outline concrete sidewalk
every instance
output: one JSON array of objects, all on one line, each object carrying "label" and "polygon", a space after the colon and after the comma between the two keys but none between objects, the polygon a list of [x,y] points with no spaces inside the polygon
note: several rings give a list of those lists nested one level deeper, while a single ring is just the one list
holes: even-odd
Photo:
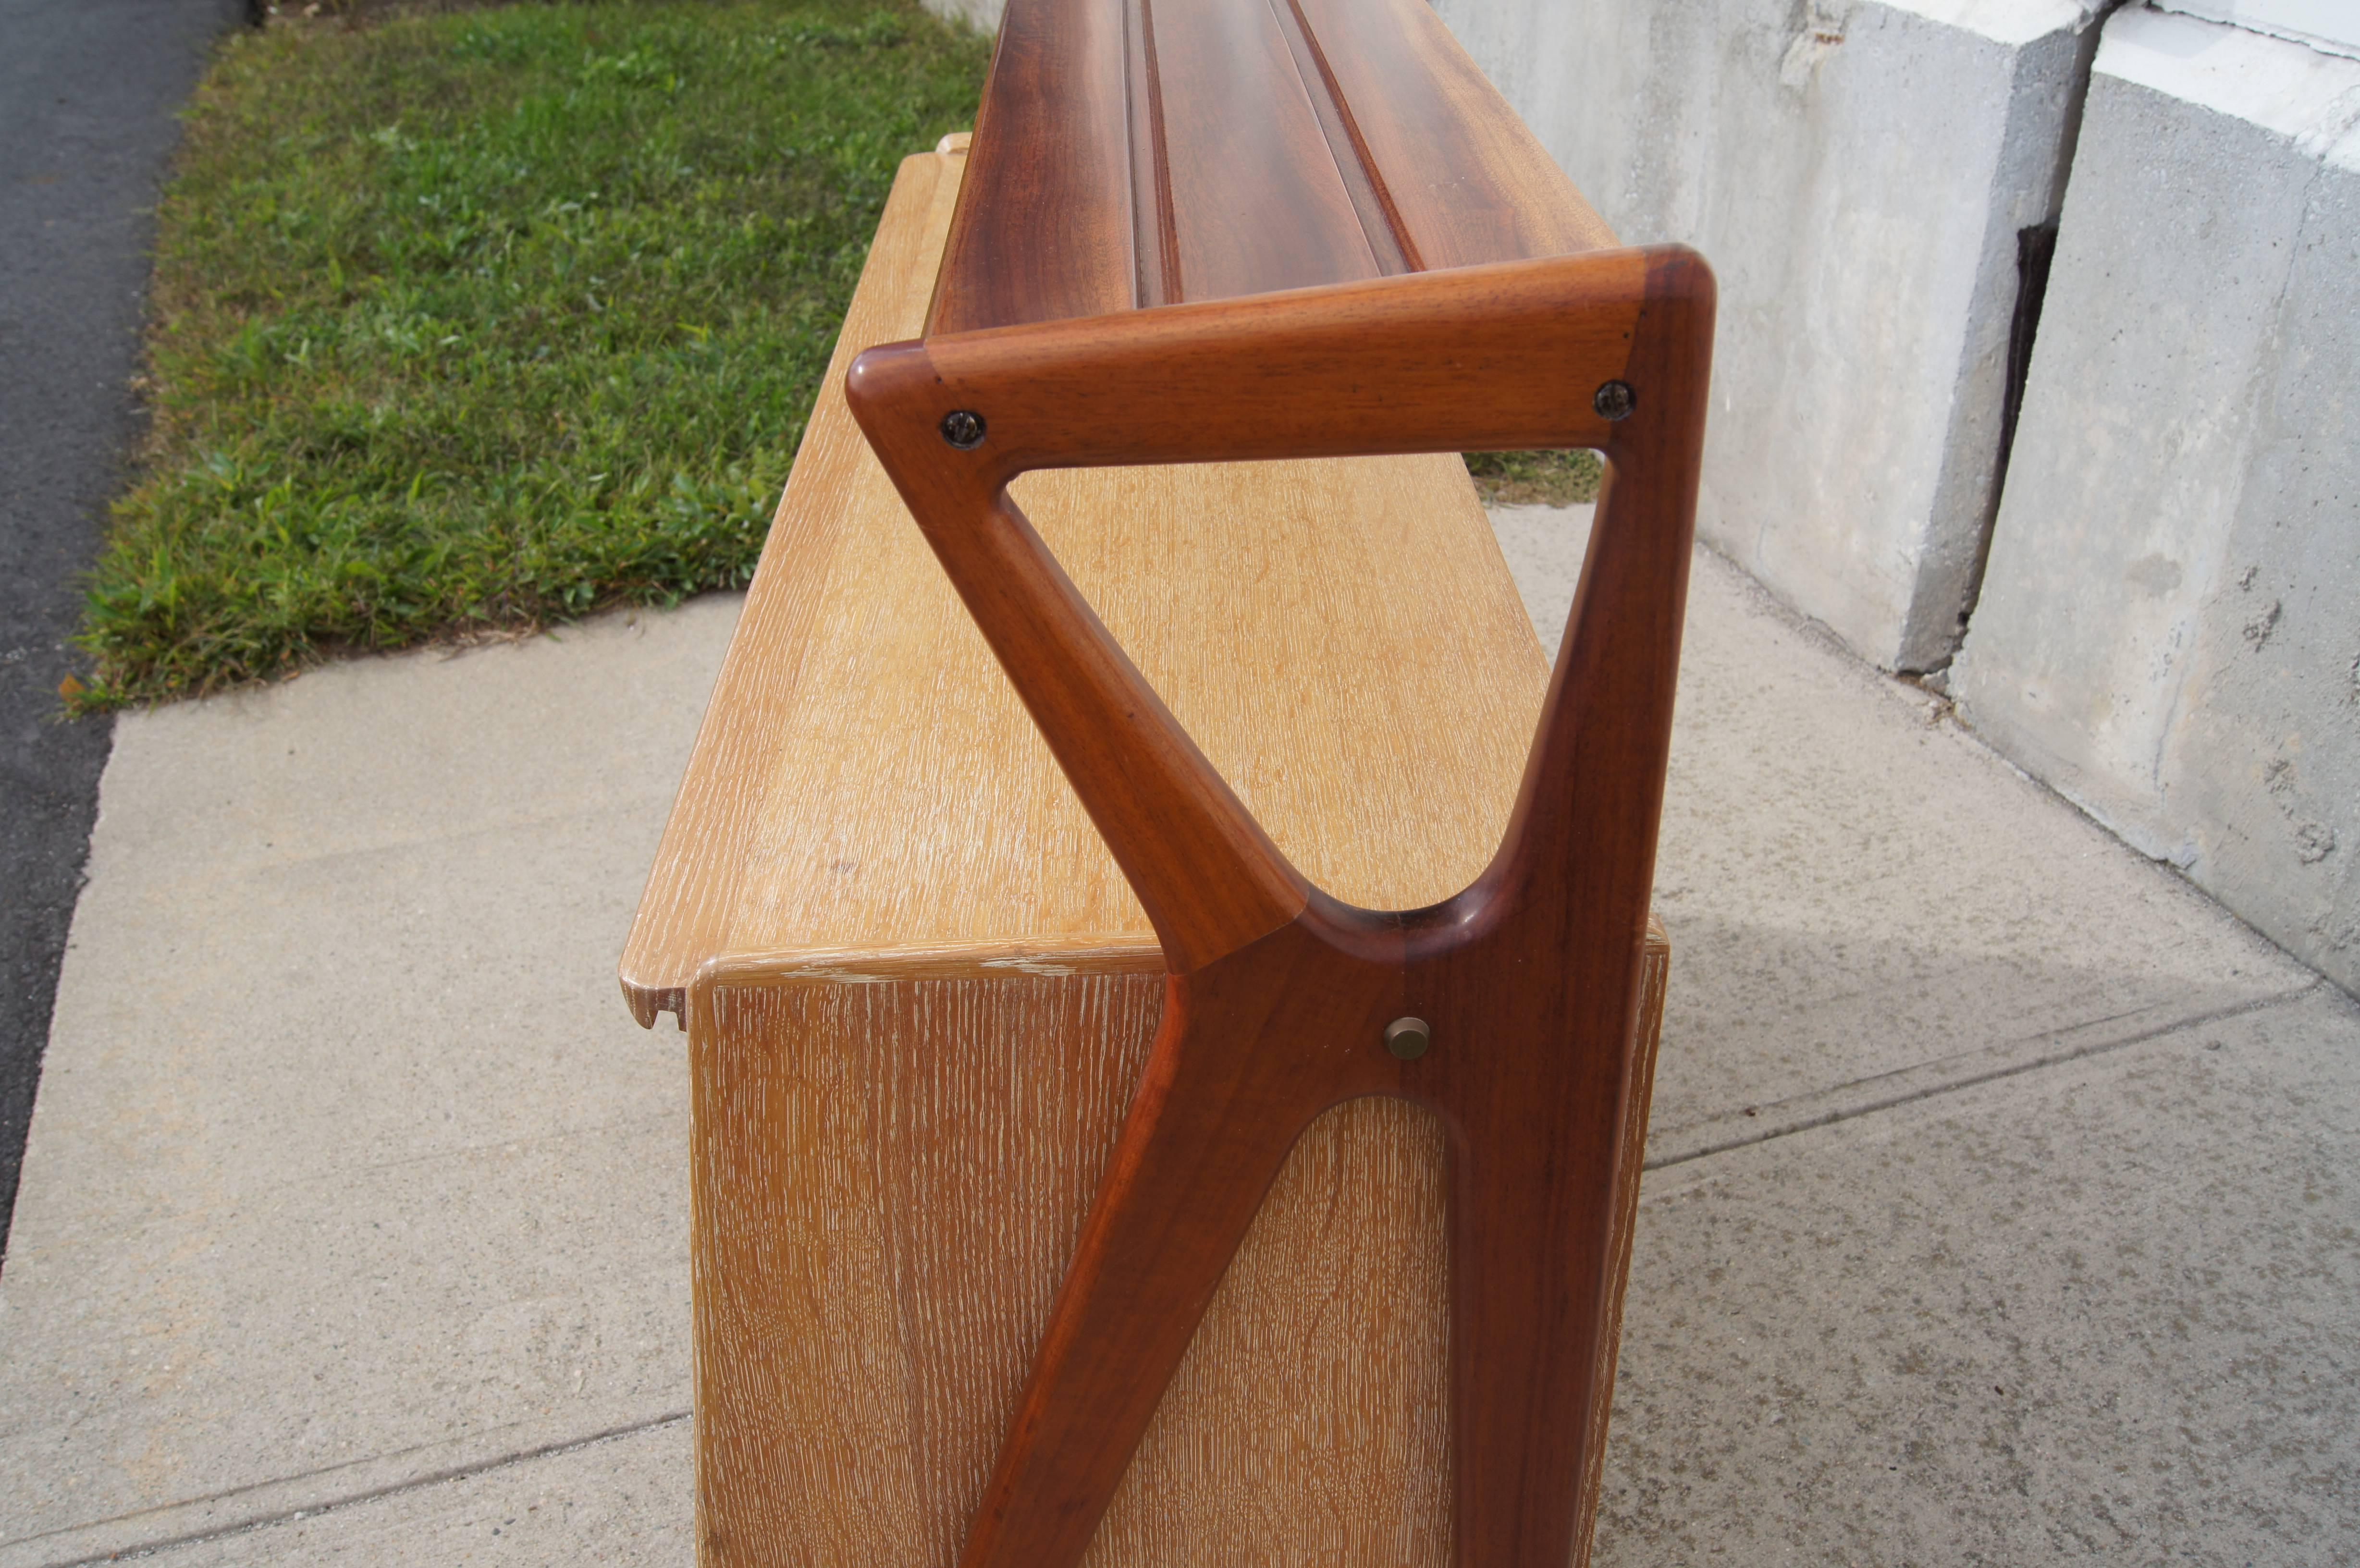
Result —
[{"label": "concrete sidewalk", "polygon": [[[346,665],[254,694],[127,717],[121,724],[62,984],[0,1304],[0,1568],[152,1550],[159,1563],[689,1562],[685,1081],[681,1036],[629,1024],[611,969],[736,608],[717,598],[515,646]],[[1780,612],[1726,562],[1699,556],[1657,895],[1676,953],[1597,1561],[2021,1564],[2101,1553],[2128,1563],[2320,1563],[2360,1556],[2360,1007],[1989,755],[1920,692],[1880,678]],[[1545,632],[1562,623],[1582,515],[1515,509],[1497,522]]]}]

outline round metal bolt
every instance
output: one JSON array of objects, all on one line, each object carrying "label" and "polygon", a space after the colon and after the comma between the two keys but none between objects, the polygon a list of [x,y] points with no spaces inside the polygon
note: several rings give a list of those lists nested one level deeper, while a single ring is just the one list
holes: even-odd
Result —
[{"label": "round metal bolt", "polygon": [[986,422],[981,415],[971,410],[958,409],[945,415],[939,426],[942,436],[953,447],[962,450],[970,450],[981,443],[987,433]]},{"label": "round metal bolt", "polygon": [[1426,1020],[1414,1017],[1404,1017],[1392,1022],[1384,1030],[1384,1043],[1389,1052],[1401,1061],[1413,1061],[1422,1057],[1427,1051],[1431,1042],[1431,1030]]},{"label": "round metal bolt", "polygon": [[1593,397],[1593,407],[1600,416],[1611,421],[1619,421],[1629,417],[1635,410],[1636,401],[1635,390],[1627,383],[1618,379],[1605,382],[1600,386]]}]

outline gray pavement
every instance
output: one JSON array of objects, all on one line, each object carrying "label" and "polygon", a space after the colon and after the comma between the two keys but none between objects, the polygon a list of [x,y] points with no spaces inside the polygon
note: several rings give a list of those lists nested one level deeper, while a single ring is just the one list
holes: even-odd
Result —
[{"label": "gray pavement", "polygon": [[179,136],[173,111],[194,84],[213,38],[245,13],[244,0],[0,0],[0,1251],[5,1253],[18,1161],[112,726],[104,719],[60,722],[59,682],[81,665],[66,641],[78,622],[80,573],[88,569],[140,414],[128,382],[137,364],[153,201],[164,160]]},{"label": "gray pavement", "polygon": [[[620,1004],[613,966],[737,606],[717,596],[653,622],[606,621],[561,639],[350,664],[239,697],[125,716],[104,783],[89,875],[63,973],[9,1267],[0,1284],[0,1568],[69,1561],[208,1534],[517,1463],[577,1467],[551,1450],[677,1421],[688,1406],[684,1037],[639,1030]],[[268,1536],[208,1550],[271,1553]]]},{"label": "gray pavement", "polygon": [[[630,1026],[610,971],[735,607],[719,598],[522,644],[349,664],[243,696],[126,717],[120,726],[59,1001],[0,1314],[0,1568],[151,1548],[158,1563],[690,1561],[684,1076],[680,1036]],[[1983,749],[1933,699],[1853,662],[1715,556],[1699,556],[1658,888],[1676,954],[1600,1540],[1600,1563],[2025,1563],[2102,1554],[2125,1563],[2316,1563],[2359,1558],[2360,1007]],[[1539,622],[1561,623],[1585,515],[1512,510],[1496,520]]]}]

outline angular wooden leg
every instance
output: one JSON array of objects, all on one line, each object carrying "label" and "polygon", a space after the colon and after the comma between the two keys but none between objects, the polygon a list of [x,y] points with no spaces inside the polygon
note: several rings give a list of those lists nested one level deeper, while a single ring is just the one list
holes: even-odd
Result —
[{"label": "angular wooden leg", "polygon": [[[1585,1550],[1612,1348],[1645,1094],[1639,1056],[1644,933],[1692,529],[1712,312],[1711,276],[1690,252],[1670,248],[1582,256],[894,345],[861,355],[847,387],[855,413],[1148,911],[1174,975],[1166,1018],[962,1554],[963,1568],[1071,1568],[1081,1557],[1234,1251],[1302,1129],[1327,1106],[1357,1094],[1393,1094],[1434,1107],[1450,1128],[1456,1547],[1460,1568],[1557,1568]],[[1610,476],[1515,812],[1491,868],[1463,894],[1428,909],[1384,913],[1341,907],[1290,866],[1128,661],[1004,492],[1029,467],[1579,444],[1604,450]],[[1404,1017],[1422,1020],[1431,1049],[1393,1053],[1385,1029]]]},{"label": "angular wooden leg", "polygon": [[[1328,955],[1301,942],[1291,927],[1195,976],[1174,978],[1160,1030],[961,1560],[964,1568],[1004,1568],[1080,1560],[1238,1247],[1303,1128],[1339,1097],[1359,1063],[1335,1018],[1317,968]],[[1307,1040],[1325,1039],[1329,1050],[1301,1049]]]},{"label": "angular wooden leg", "polygon": [[1606,1306],[1608,1228],[1599,1198],[1612,1188],[1604,1149],[1564,1103],[1538,1106],[1513,1126],[1470,1129],[1464,1148],[1454,1148],[1450,1172],[1453,1433],[1457,1465],[1455,1533],[1460,1563],[1556,1568],[1566,1563],[1575,1527],[1589,1423],[1579,1419],[1601,1395],[1594,1348]]}]

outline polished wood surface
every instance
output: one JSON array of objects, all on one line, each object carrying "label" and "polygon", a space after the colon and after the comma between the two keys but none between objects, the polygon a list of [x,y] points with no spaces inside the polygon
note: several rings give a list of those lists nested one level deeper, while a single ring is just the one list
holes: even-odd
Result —
[{"label": "polished wood surface", "polygon": [[1405,253],[1405,270],[1440,269],[1615,246],[1619,240],[1449,33],[1426,0],[1284,0],[1310,38],[1337,44],[1317,49],[1317,64],[1328,94],[1347,118],[1356,159],[1381,180],[1386,211]]},{"label": "polished wood surface", "polygon": [[[1133,193],[1124,8],[1118,0],[1032,0],[1001,26],[975,139],[995,151],[971,161],[950,244],[967,260],[955,273],[945,267],[934,282],[929,320],[988,324],[1010,320],[1094,315],[1134,304]],[[1034,226],[1021,244],[1011,243],[1000,214],[1028,213]]]},{"label": "polished wood surface", "polygon": [[959,207],[926,332],[933,335],[1613,246],[1614,237],[1422,0],[1010,0],[976,135],[973,170]]},{"label": "polished wood surface", "polygon": [[[1364,281],[1280,295],[927,338],[867,351],[847,376],[851,408],[1145,908],[1172,972],[1158,1035],[963,1551],[962,1568],[1066,1568],[1083,1559],[1220,1280],[1302,1130],[1330,1107],[1363,1094],[1404,1097],[1437,1112],[1449,1139],[1455,1558],[1465,1568],[1538,1568],[1584,1557],[1619,1292],[1618,1228],[1627,1206],[1644,936],[1693,523],[1715,295],[1709,268],[1679,246],[1604,252]],[[1037,468],[1535,446],[1597,446],[1609,465],[1588,557],[1513,818],[1482,877],[1440,904],[1375,911],[1341,902],[1291,865],[1103,625],[1007,490]],[[1413,1013],[1434,1026],[1435,1050],[1403,1062],[1382,1044],[1388,1020]],[[954,413],[982,440],[952,441]]]}]

